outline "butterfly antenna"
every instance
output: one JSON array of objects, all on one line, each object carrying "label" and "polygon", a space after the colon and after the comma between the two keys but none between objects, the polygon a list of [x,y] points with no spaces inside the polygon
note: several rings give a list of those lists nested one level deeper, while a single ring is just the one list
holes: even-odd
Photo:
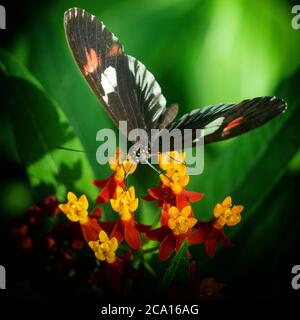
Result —
[{"label": "butterfly antenna", "polygon": [[129,190],[127,186],[127,181],[128,175],[129,175],[124,166],[123,162],[121,162],[122,168],[124,172],[124,180],[125,190],[127,191]]},{"label": "butterfly antenna", "polygon": [[75,152],[86,153],[90,154],[94,153],[94,152],[83,150],[70,148],[59,146],[55,147],[60,150],[69,151]]},{"label": "butterfly antenna", "polygon": [[169,158],[170,158],[175,161],[185,166],[186,167],[192,167],[188,165],[185,161],[181,161],[177,159],[176,159],[170,155],[168,153]]},{"label": "butterfly antenna", "polygon": [[150,166],[153,170],[159,174],[159,175],[163,173],[153,165],[147,160],[146,159],[146,164]]},{"label": "butterfly antenna", "polygon": [[164,173],[161,173],[163,172],[159,170],[154,166],[147,160],[146,159],[146,164],[150,166],[150,168],[151,168],[157,173],[160,175],[161,174],[165,176],[169,181],[173,182],[173,180]]},{"label": "butterfly antenna", "polygon": [[132,169],[132,167],[136,164],[132,163],[131,164],[128,171],[125,170],[123,163],[122,162],[122,166],[125,173],[125,179],[127,180],[128,177]]}]

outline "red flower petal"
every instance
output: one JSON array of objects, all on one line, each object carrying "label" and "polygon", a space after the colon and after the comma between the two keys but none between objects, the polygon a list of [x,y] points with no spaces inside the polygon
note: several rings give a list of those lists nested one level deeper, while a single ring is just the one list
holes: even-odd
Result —
[{"label": "red flower petal", "polygon": [[148,191],[149,195],[154,199],[159,200],[163,200],[165,198],[165,194],[164,190],[160,184],[158,187],[153,188],[149,188]]},{"label": "red flower petal", "polygon": [[141,197],[143,200],[149,202],[157,200],[155,199],[151,196],[149,195],[145,195],[147,196],[143,196]]},{"label": "red flower petal", "polygon": [[188,241],[190,245],[200,244],[204,242],[209,236],[212,232],[213,230],[213,226],[211,222],[199,222],[198,224],[197,222],[196,229],[198,230],[193,231],[188,237]]},{"label": "red flower petal", "polygon": [[83,248],[84,242],[81,240],[74,240],[71,244],[71,248],[75,250],[79,250]]},{"label": "red flower petal", "polygon": [[164,261],[168,259],[172,254],[175,248],[175,241],[174,237],[172,233],[169,233],[169,234],[161,243],[159,251],[159,258]]},{"label": "red flower petal", "polygon": [[120,256],[120,258],[124,259],[122,260],[125,261],[123,260],[129,261],[131,257],[131,251],[129,250],[127,251]]},{"label": "red flower petal", "polygon": [[161,184],[157,187],[148,189],[149,196],[145,196],[142,198],[146,201],[152,201],[157,200],[158,202],[158,206],[161,207],[162,207],[164,203],[167,203],[175,206],[176,205],[175,196],[172,191],[171,188],[167,187],[162,184]]},{"label": "red flower petal", "polygon": [[109,178],[105,179],[95,179],[93,182],[94,185],[100,188],[104,188],[104,187],[108,181],[111,177],[111,175]]},{"label": "red flower petal", "polygon": [[180,212],[183,208],[190,205],[187,198],[186,193],[185,195],[185,190],[182,191],[182,192],[176,195],[176,206]]},{"label": "red flower petal", "polygon": [[23,254],[27,254],[31,252],[33,246],[33,242],[31,237],[29,236],[24,236],[17,238],[17,244],[19,248],[22,253]]},{"label": "red flower petal", "polygon": [[98,240],[100,231],[101,231],[101,228],[99,224],[96,219],[88,217],[88,221],[86,223],[82,223],[80,224],[82,232],[84,239],[86,242]]},{"label": "red flower petal", "polygon": [[195,192],[191,191],[185,191],[185,193],[189,201],[194,202],[200,201],[204,196],[204,193]]},{"label": "red flower petal", "polygon": [[176,244],[175,246],[177,253],[183,243],[187,237],[189,233],[187,233],[182,235],[176,236]]},{"label": "red flower petal", "polygon": [[233,247],[235,246],[233,242],[232,244],[232,242],[225,234],[224,230],[221,230],[220,235],[220,240],[223,247],[228,248]]},{"label": "red flower petal", "polygon": [[[114,198],[116,189],[119,185],[120,186],[124,188],[124,182],[115,179],[114,175],[111,175],[107,180],[106,178],[106,182],[101,192],[98,196],[95,202],[100,204],[108,202],[110,199]],[[100,184],[102,185],[102,181]]]},{"label": "red flower petal", "polygon": [[115,226],[117,222],[115,221],[100,221],[99,223],[101,227],[105,232],[110,234]]},{"label": "red flower petal", "polygon": [[169,216],[169,211],[171,204],[164,202],[162,206],[161,223],[162,226],[168,226]]},{"label": "red flower petal", "polygon": [[117,258],[116,262],[112,264],[106,263],[107,279],[110,287],[115,293],[120,294],[122,290],[122,273],[121,266],[118,262],[117,260],[121,260]]},{"label": "red flower petal", "polygon": [[127,243],[131,248],[135,250],[139,250],[142,244],[140,236],[140,234],[136,228],[135,225],[135,221],[133,220],[129,220],[131,221],[127,221],[123,222],[124,226],[124,231],[125,239]]},{"label": "red flower petal", "polygon": [[60,211],[58,207],[58,203],[59,204],[57,199],[54,195],[50,195],[44,200],[42,208],[43,208],[43,212],[47,215],[54,217],[57,217]]},{"label": "red flower petal", "polygon": [[42,223],[43,219],[43,212],[41,208],[38,206],[34,205],[30,208],[29,208],[26,214],[26,219],[29,224],[34,225],[39,225]]},{"label": "red flower petal", "polygon": [[218,238],[217,234],[213,233],[205,242],[205,249],[207,254],[211,259],[215,254],[216,249],[218,242]]},{"label": "red flower petal", "polygon": [[145,233],[145,237],[153,241],[157,241],[161,242],[170,232],[170,229],[167,227],[163,226],[161,227],[156,229],[150,230]]},{"label": "red flower petal", "polygon": [[118,243],[121,243],[123,241],[124,237],[124,228],[122,222],[118,219],[111,233],[110,238],[115,237],[118,241]]},{"label": "red flower petal", "polygon": [[151,225],[146,225],[138,223],[136,223],[136,229],[141,233],[145,233],[151,229]]},{"label": "red flower petal", "polygon": [[57,245],[57,240],[50,236],[45,236],[44,241],[44,246],[47,251],[52,254],[56,251]]},{"label": "red flower petal", "polygon": [[29,225],[21,223],[23,224],[20,224],[13,227],[10,229],[10,233],[11,237],[15,238],[19,237],[24,236],[27,234],[28,230],[28,226]]},{"label": "red flower petal", "polygon": [[90,217],[98,219],[101,218],[102,214],[102,211],[100,207],[97,207],[95,210],[94,209],[90,215]]}]

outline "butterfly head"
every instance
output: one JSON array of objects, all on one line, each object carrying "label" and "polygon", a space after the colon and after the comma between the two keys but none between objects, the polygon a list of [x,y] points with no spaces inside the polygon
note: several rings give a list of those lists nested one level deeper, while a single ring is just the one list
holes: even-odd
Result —
[{"label": "butterfly head", "polygon": [[150,151],[148,146],[140,142],[136,142],[130,149],[129,152],[129,156],[132,162],[133,161],[135,163],[148,163],[148,160],[150,156]]}]

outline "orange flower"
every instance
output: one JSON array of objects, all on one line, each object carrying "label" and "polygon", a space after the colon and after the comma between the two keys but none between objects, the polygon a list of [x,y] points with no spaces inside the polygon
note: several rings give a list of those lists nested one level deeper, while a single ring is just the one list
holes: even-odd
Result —
[{"label": "orange flower", "polygon": [[159,156],[159,164],[161,169],[168,172],[168,171],[173,170],[181,170],[182,168],[186,168],[185,161],[185,152],[171,151],[170,152],[162,153]]},{"label": "orange flower", "polygon": [[197,221],[194,217],[190,206],[186,206],[180,211],[174,206],[169,209],[168,216],[168,220],[167,225],[163,225],[159,228],[152,230],[147,231],[145,235],[148,239],[161,242],[159,252],[159,258],[164,261],[168,259],[172,254],[174,250],[178,251],[185,240],[187,240],[192,231],[192,228],[196,225]]},{"label": "orange flower", "polygon": [[189,177],[186,173],[186,166],[184,161],[185,159],[185,152],[180,153],[176,151],[172,151],[165,153],[159,155],[159,164],[161,169],[167,172],[164,174],[160,174],[160,178],[162,182],[165,186],[170,187],[174,194],[178,194],[182,192],[189,182]]},{"label": "orange flower", "polygon": [[65,204],[59,204],[58,206],[61,211],[65,214],[70,221],[75,222],[79,222],[81,227],[84,238],[87,242],[96,239],[101,229],[96,219],[88,217],[88,212],[87,210],[89,205],[86,195],[81,195],[78,200],[76,195],[72,192],[68,192],[67,196],[68,202]]},{"label": "orange flower", "polygon": [[138,199],[135,198],[135,190],[133,186],[131,186],[128,190],[124,191],[121,187],[117,187],[116,194],[116,198],[110,200],[111,205],[113,210],[119,213],[122,220],[127,221],[131,219],[132,217],[132,213],[137,210],[138,206]]},{"label": "orange flower", "polygon": [[207,222],[199,222],[196,226],[196,230],[189,236],[188,241],[190,245],[205,243],[205,248],[206,252],[209,257],[214,257],[216,249],[218,244],[221,243],[223,247],[232,247],[233,245],[229,238],[226,235],[224,231],[224,225],[233,226],[240,222],[241,218],[240,214],[244,208],[242,205],[232,206],[232,200],[230,196],[227,196],[221,204],[219,203],[215,206],[214,211],[214,215],[215,219]]},{"label": "orange flower", "polygon": [[241,217],[240,213],[242,212],[244,208],[242,205],[238,205],[232,206],[232,198],[229,196],[224,199],[224,200],[221,204],[219,203],[215,206],[214,211],[215,220],[214,225],[215,228],[219,229],[224,227],[224,225],[231,226],[233,226],[237,224],[241,221]]},{"label": "orange flower", "polygon": [[135,196],[135,190],[132,185],[128,190],[125,190],[120,187],[117,188],[116,195],[115,199],[111,199],[110,202],[113,210],[119,213],[120,217],[116,223],[113,230],[111,235],[116,237],[119,243],[125,238],[126,241],[130,247],[136,250],[140,248],[142,244],[139,231],[140,225],[135,221],[134,214],[138,207],[138,200]]},{"label": "orange flower", "polygon": [[196,218],[190,217],[191,213],[191,206],[186,206],[180,213],[179,211],[176,207],[172,206],[169,211],[169,219],[168,224],[169,228],[173,231],[174,235],[177,235],[186,234],[197,222]]},{"label": "orange flower", "polygon": [[79,222],[83,223],[87,222],[88,218],[88,201],[85,195],[81,195],[79,199],[77,197],[74,193],[70,192],[68,192],[67,196],[68,202],[65,204],[59,204],[58,206],[61,211],[67,216],[67,218],[73,222]]},{"label": "orange flower", "polygon": [[137,164],[134,164],[128,157],[123,161],[123,152],[118,148],[117,148],[115,157],[112,157],[109,162],[110,168],[116,172],[109,177],[110,178],[104,179],[98,179],[94,180],[94,184],[98,187],[102,189],[101,193],[97,196],[96,202],[100,204],[108,202],[110,199],[115,198],[116,191],[117,187],[125,188],[124,182],[125,176],[133,173],[137,169]]},{"label": "orange flower", "polygon": [[136,170],[138,164],[134,164],[127,156],[125,160],[123,158],[124,156],[122,150],[118,147],[116,150],[116,155],[110,159],[109,164],[110,168],[115,172],[114,177],[119,181],[123,181],[126,175],[131,174]]},{"label": "orange flower", "polygon": [[105,261],[108,263],[114,263],[116,259],[115,251],[116,251],[118,247],[118,243],[117,238],[113,237],[109,239],[105,231],[100,231],[99,235],[99,239],[96,241],[89,241],[89,243],[88,243],[90,247],[94,252],[97,259],[101,261]]}]

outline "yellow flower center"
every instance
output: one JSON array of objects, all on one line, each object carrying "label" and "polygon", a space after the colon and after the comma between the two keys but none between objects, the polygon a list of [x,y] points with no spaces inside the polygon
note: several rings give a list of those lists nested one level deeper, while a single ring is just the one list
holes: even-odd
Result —
[{"label": "yellow flower center", "polygon": [[172,170],[170,169],[176,170],[177,168],[186,167],[185,162],[185,154],[184,152],[173,151],[169,152],[163,153],[159,155],[159,164],[161,169],[167,171]]},{"label": "yellow flower center", "polygon": [[238,205],[232,206],[232,200],[230,196],[227,196],[222,203],[219,203],[215,206],[214,211],[215,220],[214,223],[214,227],[220,229],[224,227],[224,225],[231,226],[233,226],[237,224],[241,221],[241,217],[240,213],[242,212],[244,208],[242,205]]},{"label": "yellow flower center", "polygon": [[171,230],[172,230],[174,235],[179,235],[187,233],[197,222],[197,221],[194,217],[189,217],[191,213],[191,207],[189,206],[184,207],[180,213],[179,211],[176,207],[172,206],[169,211],[169,216],[168,225]]},{"label": "yellow flower center", "polygon": [[135,190],[133,186],[132,186],[127,190],[126,191],[122,188],[118,186],[116,192],[116,197],[115,199],[111,199],[110,201],[112,208],[115,212],[118,212],[122,219],[126,221],[130,220],[134,211],[137,210],[138,206],[138,200],[135,196]]},{"label": "yellow flower center", "polygon": [[114,237],[110,239],[108,237],[105,231],[101,231],[99,234],[99,240],[95,241],[91,241],[88,243],[91,248],[94,252],[97,259],[101,261],[107,261],[107,263],[114,263],[116,258],[115,251],[117,250],[118,246],[118,242],[116,238]]},{"label": "yellow flower center", "polygon": [[159,176],[161,180],[164,185],[172,189],[173,193],[177,194],[181,193],[184,188],[189,182],[189,177],[186,173],[185,154],[184,152],[180,153],[176,151],[173,151],[165,153],[159,155],[159,162],[160,168],[166,171],[166,173]]},{"label": "yellow flower center", "polygon": [[177,194],[181,193],[184,188],[185,187],[186,187],[189,182],[189,176],[185,174],[186,172],[186,167],[182,165],[181,167],[176,169],[177,170],[171,169],[165,174],[160,174],[160,178],[162,182],[165,186],[170,187],[175,194]]},{"label": "yellow flower center", "polygon": [[115,157],[111,158],[109,162],[110,167],[114,172],[115,170],[115,178],[120,181],[123,181],[126,175],[132,174],[136,169],[137,168],[137,164],[133,164],[133,162],[128,159],[128,156],[126,159],[122,159],[124,158],[123,153],[120,148],[117,148]]},{"label": "yellow flower center", "polygon": [[87,212],[88,206],[89,206],[88,201],[85,195],[81,195],[79,199],[77,197],[74,193],[70,192],[69,191],[67,196],[68,202],[65,204],[59,204],[59,209],[66,215],[68,219],[74,222],[86,223],[88,219],[88,210]]}]

